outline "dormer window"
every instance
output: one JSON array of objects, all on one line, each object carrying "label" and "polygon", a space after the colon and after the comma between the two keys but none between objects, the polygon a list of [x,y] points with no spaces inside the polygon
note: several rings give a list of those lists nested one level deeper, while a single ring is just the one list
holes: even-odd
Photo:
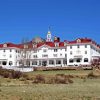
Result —
[{"label": "dormer window", "polygon": [[37,46],[37,44],[33,44],[33,48],[36,48]]},{"label": "dormer window", "polygon": [[28,47],[29,46],[25,44],[24,47],[24,49],[27,49]]},{"label": "dormer window", "polygon": [[77,43],[81,43],[81,40],[79,39],[77,39]]},{"label": "dormer window", "polygon": [[3,44],[3,47],[7,47],[7,44]]},{"label": "dormer window", "polygon": [[59,43],[55,43],[55,47],[59,47]]},{"label": "dormer window", "polygon": [[68,43],[64,42],[64,46],[67,46],[67,44]]}]

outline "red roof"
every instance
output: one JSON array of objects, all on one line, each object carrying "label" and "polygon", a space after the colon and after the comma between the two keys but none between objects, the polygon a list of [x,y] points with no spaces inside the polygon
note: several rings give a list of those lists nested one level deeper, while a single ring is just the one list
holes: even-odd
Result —
[{"label": "red roof", "polygon": [[[68,44],[72,44],[81,43],[88,43],[92,42],[92,40],[87,38],[79,38],[73,41],[69,41]],[[78,41],[79,41],[79,42],[78,43]]]},{"label": "red roof", "polygon": [[[51,47],[55,47],[55,43],[53,42],[46,42],[44,43],[39,43],[38,42],[37,47],[42,47],[40,46],[46,45]],[[64,47],[64,42],[59,42],[59,47]]]},{"label": "red roof", "polygon": [[[45,42],[40,43],[36,44],[37,46],[38,47],[34,47],[35,48],[42,47],[40,46],[46,45],[51,47],[55,47],[55,43],[59,43],[59,47],[64,47],[64,43],[65,42],[70,45],[72,44],[83,43],[90,43],[94,44],[98,47],[100,48],[100,45],[98,44],[95,43],[97,42],[90,40],[92,39],[86,38],[79,38],[73,41],[69,41],[65,40],[64,42]],[[24,44],[19,44],[7,43],[3,43],[5,44],[0,44],[0,48],[1,48],[5,47],[2,45],[7,44],[7,47],[13,47],[23,49],[24,48]],[[29,48],[33,48],[33,47],[33,46],[32,42],[28,42],[27,45],[28,43]]]}]

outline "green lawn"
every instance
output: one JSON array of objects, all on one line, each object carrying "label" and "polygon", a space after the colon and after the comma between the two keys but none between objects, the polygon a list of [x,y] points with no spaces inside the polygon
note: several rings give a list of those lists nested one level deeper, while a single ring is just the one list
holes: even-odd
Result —
[{"label": "green lawn", "polygon": [[54,71],[36,71],[28,73],[26,74],[32,75],[30,76],[40,74],[47,75],[51,75],[60,74],[73,75],[86,75],[92,71],[90,70],[58,70]]},{"label": "green lawn", "polygon": [[[100,100],[100,78],[94,79],[84,79],[86,80],[79,78],[75,78],[71,79],[75,82],[72,84],[30,84],[26,83],[23,81],[12,79],[13,80],[9,79],[0,78],[0,100]],[[71,75],[73,74],[78,75],[80,74],[85,75],[89,73],[89,71],[69,71],[63,70],[65,71],[40,71],[28,73],[28,75],[34,75],[39,74],[52,75],[61,73],[65,74],[69,74]]]}]

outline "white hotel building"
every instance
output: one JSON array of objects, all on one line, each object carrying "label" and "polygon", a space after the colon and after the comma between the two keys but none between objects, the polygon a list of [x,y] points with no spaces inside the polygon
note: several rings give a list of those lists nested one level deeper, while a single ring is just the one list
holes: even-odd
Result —
[{"label": "white hotel building", "polygon": [[62,42],[61,43],[60,38],[55,37],[53,41],[52,39],[51,32],[49,31],[48,30],[47,37],[46,41],[41,41],[41,38],[40,40],[36,39],[34,43],[33,41],[26,43],[22,44],[18,44],[8,43],[0,44],[0,66],[5,67],[16,67],[23,66],[40,67],[44,66],[49,67],[62,67],[84,65],[90,65],[92,60],[95,59],[99,59],[100,57],[100,45],[99,45],[92,40],[87,38],[79,38],[73,41],[66,41]]}]

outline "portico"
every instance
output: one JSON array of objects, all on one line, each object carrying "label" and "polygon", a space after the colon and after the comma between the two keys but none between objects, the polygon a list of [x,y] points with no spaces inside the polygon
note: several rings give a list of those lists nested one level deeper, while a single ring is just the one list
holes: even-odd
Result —
[{"label": "portico", "polygon": [[62,59],[64,58],[60,59],[42,59],[31,61],[32,63],[31,62],[32,65],[30,66],[37,67],[41,67],[39,66],[43,67],[41,66],[46,67],[57,67],[55,66],[60,67],[68,66],[67,65],[67,59]]}]

